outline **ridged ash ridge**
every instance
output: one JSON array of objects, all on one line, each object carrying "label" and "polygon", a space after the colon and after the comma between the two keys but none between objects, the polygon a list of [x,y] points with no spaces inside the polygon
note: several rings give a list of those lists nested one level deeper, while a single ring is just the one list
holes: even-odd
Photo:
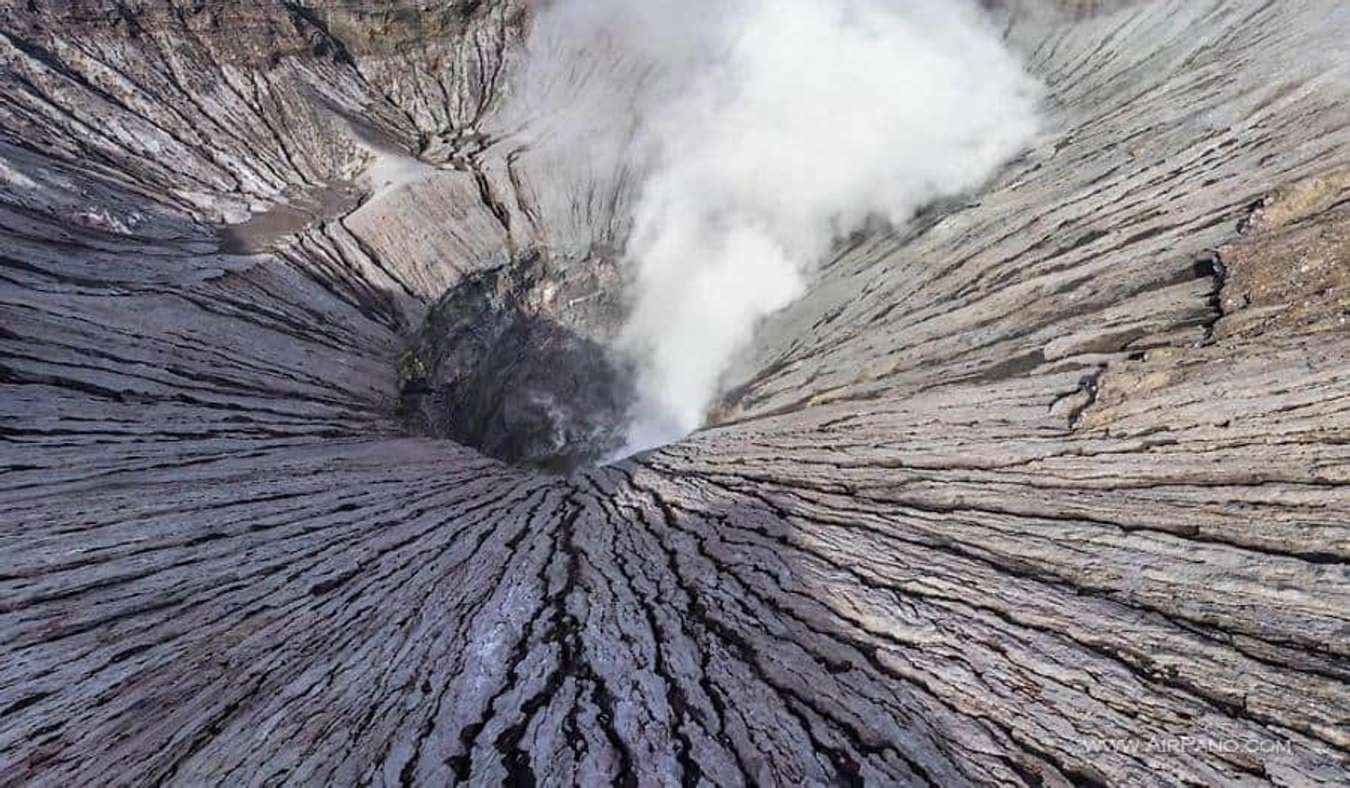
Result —
[{"label": "ridged ash ridge", "polygon": [[[516,3],[400,4],[262,0],[0,0],[0,784],[828,784],[1338,784],[1349,767],[1350,341],[1345,330],[1350,132],[1349,16],[1340,0],[1156,0],[1128,3],[995,4],[1008,38],[1049,88],[1048,136],[967,205],[905,233],[860,236],[827,265],[808,296],[768,325],[713,429],[619,465],[560,478],[526,473],[445,441],[399,437],[397,357],[432,301],[466,276],[543,248],[565,258],[621,241],[629,183],[613,172],[579,188],[493,123],[526,13]],[[222,245],[222,226],[289,203],[249,247]],[[1182,737],[1239,744],[1173,751]],[[344,184],[361,202],[319,199]]]}]

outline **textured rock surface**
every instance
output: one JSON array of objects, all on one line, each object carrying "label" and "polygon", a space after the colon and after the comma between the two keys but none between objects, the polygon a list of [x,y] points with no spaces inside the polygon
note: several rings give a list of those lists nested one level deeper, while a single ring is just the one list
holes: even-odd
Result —
[{"label": "textured rock surface", "polygon": [[[0,782],[7,784],[443,784],[449,781],[660,784],[1343,784],[1350,757],[1350,340],[1346,332],[1346,168],[1350,163],[1350,10],[1340,0],[1065,2],[1060,15],[995,4],[1009,39],[1049,88],[1047,136],[971,201],[902,233],[861,236],[839,251],[804,299],[768,324],[713,427],[661,451],[566,478],[528,474],[442,440],[399,438],[397,359],[432,300],[465,276],[545,247],[570,256],[621,239],[625,176],[600,172],[581,189],[545,158],[517,148],[492,119],[523,13],[513,4],[462,2],[433,13],[381,13],[378,3],[7,0],[0,2]],[[1174,751],[1179,736],[1239,743]]]}]

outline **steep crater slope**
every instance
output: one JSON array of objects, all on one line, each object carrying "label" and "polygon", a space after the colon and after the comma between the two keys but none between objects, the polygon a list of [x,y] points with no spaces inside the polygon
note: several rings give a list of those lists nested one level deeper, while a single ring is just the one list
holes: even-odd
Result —
[{"label": "steep crater slope", "polygon": [[528,10],[514,2],[402,3],[253,0],[0,0],[0,782],[44,784],[418,783],[887,784],[1337,784],[1349,765],[1350,353],[1345,275],[1350,14],[1338,0],[986,3],[1047,89],[1047,136],[971,201],[899,232],[859,234],[827,262],[807,296],[771,320],[736,372],[716,425],[662,450],[565,477],[526,472],[444,439],[405,437],[398,361],[441,296],[534,254],[575,261],[622,243],[630,184],[622,172],[574,172],[518,144],[497,116]]}]

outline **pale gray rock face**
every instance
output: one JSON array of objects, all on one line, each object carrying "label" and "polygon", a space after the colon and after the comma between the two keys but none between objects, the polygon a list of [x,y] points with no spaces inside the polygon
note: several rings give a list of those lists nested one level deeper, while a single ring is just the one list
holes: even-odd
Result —
[{"label": "pale gray rock face", "polygon": [[0,785],[425,784],[1338,785],[1350,769],[1350,303],[1346,281],[1350,186],[1350,11],[1341,0],[1161,0],[992,4],[1007,38],[1048,88],[1046,136],[984,189],[899,233],[864,233],[839,249],[804,298],[765,325],[710,426],[674,446],[563,477],[516,468],[445,439],[405,436],[398,363],[436,299],[467,277],[543,250],[571,259],[622,240],[628,182],[603,172],[583,189],[494,124],[528,14],[515,2],[404,3],[253,0],[0,0]]}]

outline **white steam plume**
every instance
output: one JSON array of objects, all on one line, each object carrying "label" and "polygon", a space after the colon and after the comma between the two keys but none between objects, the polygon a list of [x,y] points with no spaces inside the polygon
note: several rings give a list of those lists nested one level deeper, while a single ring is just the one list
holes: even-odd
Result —
[{"label": "white steam plume", "polygon": [[[630,451],[674,441],[700,425],[733,356],[751,341],[758,321],[801,296],[808,273],[829,251],[833,241],[875,217],[900,225],[932,199],[975,188],[1027,144],[1035,132],[1037,88],[971,0],[557,0],[535,19],[531,37],[531,63],[523,92],[540,112],[540,96],[554,96],[555,146],[584,168],[619,168],[640,174],[625,254],[632,282],[632,313],[618,344],[638,365],[640,399],[629,431]],[[572,92],[555,90],[570,78]]]}]

